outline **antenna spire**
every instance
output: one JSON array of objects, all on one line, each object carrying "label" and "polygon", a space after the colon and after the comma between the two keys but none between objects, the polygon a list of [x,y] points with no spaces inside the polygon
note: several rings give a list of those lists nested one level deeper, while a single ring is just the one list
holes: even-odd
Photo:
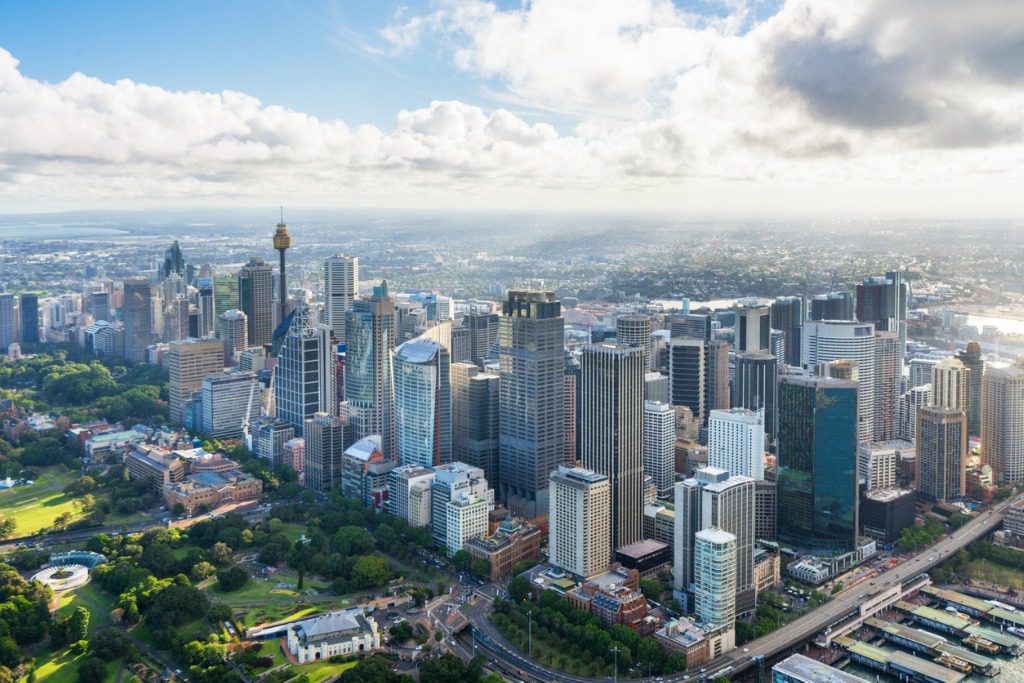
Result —
[{"label": "antenna spire", "polygon": [[283,217],[283,206],[284,205],[280,206],[280,221],[283,225],[284,222]]}]

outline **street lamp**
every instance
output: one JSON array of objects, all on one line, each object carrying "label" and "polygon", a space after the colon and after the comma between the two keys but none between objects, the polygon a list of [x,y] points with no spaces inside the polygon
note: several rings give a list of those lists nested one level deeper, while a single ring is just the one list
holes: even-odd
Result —
[{"label": "street lamp", "polygon": [[614,679],[615,683],[617,683],[617,656],[619,652],[619,648],[617,646],[613,646],[612,649],[614,656],[614,666],[613,671]]}]

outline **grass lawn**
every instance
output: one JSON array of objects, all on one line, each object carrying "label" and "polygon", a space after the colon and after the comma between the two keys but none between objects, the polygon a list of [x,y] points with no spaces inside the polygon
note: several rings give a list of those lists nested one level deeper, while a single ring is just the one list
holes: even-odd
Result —
[{"label": "grass lawn", "polygon": [[290,669],[296,676],[304,674],[308,675],[311,683],[316,683],[336,677],[345,671],[356,666],[358,662],[354,661],[341,664],[334,664],[327,661],[321,661],[302,665],[294,666]]},{"label": "grass lawn", "polygon": [[14,535],[18,537],[32,535],[44,528],[51,526],[55,518],[66,512],[70,513],[72,521],[82,516],[71,499],[64,495],[62,489],[75,479],[75,473],[68,472],[59,467],[53,467],[42,470],[32,486],[16,487],[12,489],[0,490],[0,507],[6,516],[12,517],[18,522]]},{"label": "grass lawn", "polygon": [[60,595],[58,613],[69,613],[79,606],[83,606],[90,612],[89,629],[90,636],[111,623],[110,618],[110,612],[115,608],[115,598],[106,592],[97,584],[91,582],[76,590],[67,592]]},{"label": "grass lawn", "polygon": [[1024,589],[1024,572],[983,559],[974,559],[958,571],[970,578],[1017,590]]},{"label": "grass lawn", "polygon": [[281,650],[280,640],[276,639],[265,641],[258,652],[258,656],[272,656],[273,662],[270,668],[273,668],[287,662],[286,658]]},{"label": "grass lawn", "polygon": [[245,627],[249,628],[258,624],[268,624],[302,617],[316,613],[323,609],[319,606],[305,607],[296,611],[294,605],[270,605],[261,608],[248,610],[240,621]]},{"label": "grass lawn", "polygon": [[[66,648],[59,652],[47,651],[36,658],[36,680],[40,683],[77,683],[77,671],[78,663],[88,655],[76,655],[71,653],[70,649]],[[104,683],[110,683],[114,681],[122,660],[116,660],[107,664],[107,675]]]},{"label": "grass lawn", "polygon": [[283,532],[293,543],[297,542],[300,536],[304,534],[306,529],[305,525],[293,523],[284,523],[283,528]]}]

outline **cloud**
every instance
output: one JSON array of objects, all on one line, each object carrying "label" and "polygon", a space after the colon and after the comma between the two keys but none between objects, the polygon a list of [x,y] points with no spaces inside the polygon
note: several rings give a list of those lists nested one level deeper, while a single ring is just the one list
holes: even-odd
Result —
[{"label": "cloud", "polygon": [[397,114],[390,130],[310,116],[236,92],[173,91],[124,79],[110,83],[77,72],[54,84],[26,78],[12,55],[0,49],[0,197],[20,201],[250,200],[270,196],[321,203],[492,207],[527,206],[634,208],[781,210],[870,210],[875,206],[922,211],[962,211],[983,203],[985,210],[1022,212],[1015,197],[1024,175],[1020,162],[1024,115],[1024,13],[1010,0],[865,0],[788,0],[769,12],[759,0],[705,3],[715,11],[703,15],[684,11],[668,0],[534,0],[505,10],[485,0],[443,0],[424,14],[399,13],[365,46],[381,63],[429,42],[465,78],[478,80],[484,101],[514,102],[520,113],[459,101],[435,101]]}]

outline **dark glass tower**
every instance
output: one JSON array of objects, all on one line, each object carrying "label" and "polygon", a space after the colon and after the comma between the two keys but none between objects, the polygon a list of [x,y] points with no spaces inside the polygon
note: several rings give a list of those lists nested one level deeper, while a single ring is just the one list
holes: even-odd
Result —
[{"label": "dark glass tower", "polygon": [[824,377],[787,377],[780,378],[778,389],[779,420],[778,441],[778,536],[783,543],[821,553],[842,553],[855,549],[858,525],[857,456],[857,386],[855,382]]},{"label": "dark glass tower", "polygon": [[186,275],[185,263],[183,255],[177,240],[175,240],[171,246],[166,250],[162,266],[160,272],[161,278],[166,278],[173,274],[183,277]]},{"label": "dark glass tower", "polygon": [[38,295],[33,293],[25,293],[20,296],[21,338],[22,343],[33,344],[40,342],[39,329],[40,324],[39,317],[39,306]]},{"label": "dark glass tower", "polygon": [[803,297],[793,296],[776,299],[772,304],[770,316],[771,328],[783,332],[785,339],[785,364],[792,366],[800,366],[801,333],[805,317],[805,306]]},{"label": "dark glass tower", "polygon": [[810,309],[808,318],[813,321],[830,320],[854,320],[854,299],[849,292],[832,292],[832,293],[815,296],[810,302]]},{"label": "dark glass tower", "polygon": [[273,268],[260,257],[254,257],[240,269],[238,277],[239,285],[238,289],[241,310],[245,313],[248,319],[248,338],[250,346],[261,346],[271,343],[274,329],[273,320]]},{"label": "dark glass tower", "polygon": [[985,367],[985,362],[983,358],[980,345],[976,342],[970,342],[965,350],[958,352],[957,356],[969,371],[968,377],[967,408],[968,432],[970,436],[980,436],[981,428],[982,382]]}]

